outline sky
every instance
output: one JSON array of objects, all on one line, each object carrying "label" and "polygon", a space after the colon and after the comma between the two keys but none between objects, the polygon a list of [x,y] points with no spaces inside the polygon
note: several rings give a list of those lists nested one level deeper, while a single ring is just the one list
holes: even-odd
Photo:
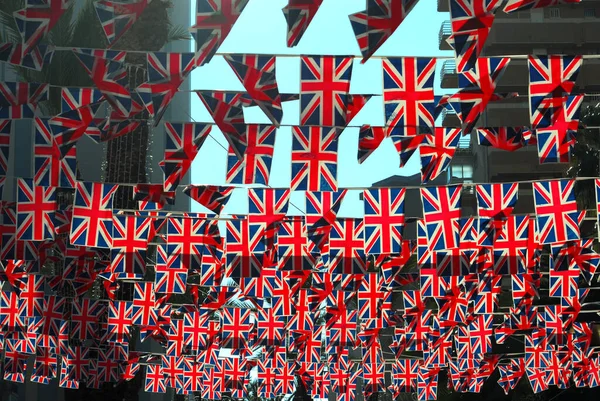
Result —
[{"label": "sky", "polygon": [[[234,27],[218,51],[224,53],[311,55],[361,55],[348,16],[353,13],[365,10],[366,0],[325,0],[298,45],[292,49],[286,46],[286,22],[281,9],[287,4],[287,0],[250,0]],[[418,154],[403,168],[399,168],[399,157],[389,137],[362,165],[357,162],[358,128],[346,128],[338,140],[338,184],[340,188],[367,188],[373,183],[394,175],[406,176],[416,174],[420,168]],[[420,0],[393,35],[378,50],[374,56],[447,56],[452,54],[438,50],[438,35],[442,22],[449,18],[448,14],[437,12],[437,0]],[[192,166],[192,184],[224,185],[227,162],[227,142],[215,125],[210,133],[222,146],[210,139],[205,142]],[[210,63],[195,70],[191,77],[191,88],[201,90],[245,90],[222,56],[215,56]],[[290,127],[281,127],[277,132],[269,185],[274,188],[289,188],[291,179],[291,156],[292,136]],[[381,95],[383,89],[382,80],[381,59],[372,59],[363,64],[359,58],[354,60],[350,93]],[[276,72],[280,93],[299,93],[300,61],[298,57],[277,57]],[[383,102],[381,97],[374,96],[350,124],[356,126],[363,124],[384,125]],[[340,210],[339,217],[363,217],[363,207],[359,198],[360,190],[349,192]],[[236,190],[224,212],[226,214],[247,213],[248,203],[245,190]],[[299,101],[283,102],[283,124],[299,124]],[[192,94],[192,118],[199,122],[211,122],[212,118],[196,95]],[[257,106],[243,109],[247,123],[270,123]],[[304,209],[304,192],[297,191],[292,195],[289,214],[300,214]],[[436,75],[436,94],[439,90],[439,73],[443,60],[439,60]],[[205,211],[194,202],[193,211]],[[192,19],[195,13],[195,1],[192,1]]]}]

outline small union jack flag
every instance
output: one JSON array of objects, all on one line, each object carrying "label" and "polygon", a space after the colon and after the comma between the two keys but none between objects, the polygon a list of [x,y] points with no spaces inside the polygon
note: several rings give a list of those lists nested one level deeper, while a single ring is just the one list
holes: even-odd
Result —
[{"label": "small union jack flag", "polygon": [[405,189],[391,189],[372,189],[364,191],[364,196],[365,214],[364,218],[365,234],[365,251],[367,255],[393,254],[400,253],[402,246],[402,240],[405,221],[404,208]]},{"label": "small union jack flag", "polygon": [[533,182],[537,229],[540,244],[567,242],[565,241],[578,240],[580,237],[580,231],[578,223],[578,211],[573,190],[574,184],[574,180],[552,180],[548,181]]},{"label": "small union jack flag", "polygon": [[566,99],[573,91],[583,60],[581,56],[547,55],[531,55],[528,60],[529,70],[530,121],[533,128],[544,128],[552,126],[560,115]]},{"label": "small union jack flag", "polygon": [[23,43],[22,54],[27,54],[37,46],[43,38],[58,22],[63,15],[72,5],[72,0],[49,0],[41,4],[27,4],[27,7],[15,12],[14,17],[17,27],[23,39]]},{"label": "small union jack flag", "polygon": [[363,62],[367,61],[378,49],[394,32],[400,25],[419,0],[402,0],[398,1],[388,0],[367,0],[366,10],[349,16],[355,35],[363,57]]},{"label": "small union jack flag", "polygon": [[61,113],[77,109],[90,104],[99,102],[103,100],[103,96],[101,92],[94,88],[83,88],[63,87],[61,90]]},{"label": "small union jack flag", "polygon": [[453,186],[444,186],[428,188],[421,188],[421,195],[424,211],[424,218],[429,246],[435,251],[451,249],[459,247],[459,241],[460,227],[459,222],[461,215],[461,197],[462,185],[455,185]]},{"label": "small union jack flag", "polygon": [[556,6],[564,4],[579,3],[582,1],[580,0],[509,0],[505,6],[503,10],[506,13],[510,13],[523,10]]},{"label": "small union jack flag", "polygon": [[153,0],[138,0],[128,3],[118,1],[106,0],[100,0],[94,3],[97,15],[101,23],[102,28],[110,46],[111,46],[117,41],[129,30],[142,14],[146,7]]},{"label": "small union jack flag", "polygon": [[434,125],[434,113],[435,103],[433,87],[436,63],[436,58],[425,58],[403,57],[401,58],[383,60],[384,105],[386,118],[386,126],[392,127],[391,134],[400,134],[404,136],[415,136],[423,131],[432,132]]},{"label": "small union jack flag", "polygon": [[113,218],[113,225],[111,255],[111,272],[120,273],[144,274],[146,269],[146,252],[148,244],[151,222],[150,218],[130,216],[123,216],[115,215]]},{"label": "small union jack flag", "polygon": [[498,383],[502,388],[507,395],[510,390],[514,389],[517,385],[525,372],[525,366],[523,358],[510,359],[510,364],[506,365],[499,365],[498,367],[499,369],[500,379]]},{"label": "small union jack flag", "polygon": [[70,111],[58,115],[51,118],[47,121],[51,129],[53,137],[59,148],[62,156],[67,154],[75,146],[77,142],[94,124],[94,116],[100,107],[100,103],[95,103]]},{"label": "small union jack flag", "polygon": [[486,108],[489,102],[501,99],[502,97],[494,93],[497,83],[510,62],[510,58],[486,58],[482,57],[477,59],[475,68],[459,73],[459,86],[460,90],[451,98],[459,103],[463,131],[465,135],[471,132],[477,121]]},{"label": "small union jack flag", "polygon": [[329,240],[329,245],[330,271],[341,274],[364,274],[366,271],[366,263],[364,251],[364,221],[360,219],[344,218],[346,219],[334,219],[331,225],[331,230]]},{"label": "small union jack flag", "polygon": [[300,100],[300,120],[302,126],[335,127],[342,127],[346,125],[346,118],[353,59],[349,57],[319,56],[302,56],[301,61]]},{"label": "small union jack flag", "polygon": [[123,116],[129,116],[132,109],[132,100],[130,92],[124,85],[126,84],[127,72],[123,64],[119,62],[97,56],[74,51],[74,53],[94,83],[96,87],[113,108]]},{"label": "small union jack flag", "polygon": [[77,171],[76,148],[72,146],[64,155],[54,137],[47,119],[35,118],[34,122],[35,126],[34,155],[34,181],[35,185],[50,187],[61,187],[74,188],[76,183]]},{"label": "small union jack flag", "polygon": [[77,182],[75,195],[74,199],[72,223],[70,235],[71,244],[75,245],[91,247],[110,248],[112,241],[113,221],[112,202],[114,193],[119,186],[109,184],[95,183]]},{"label": "small union jack flag", "polygon": [[263,237],[264,229],[262,223],[251,223],[246,219],[228,220],[226,225],[227,233],[226,240],[227,276],[239,279],[243,277],[258,277],[263,264],[263,260],[266,249],[266,242]]},{"label": "small union jack flag", "polygon": [[18,179],[17,204],[17,229],[16,234],[18,240],[35,241],[41,241],[54,239],[54,215],[57,209],[55,193],[55,188],[49,187],[35,186],[32,180]]},{"label": "small union jack flag", "polygon": [[0,120],[0,176],[4,177],[7,173],[8,169],[8,163],[10,152],[10,140],[12,128],[12,120]]},{"label": "small union jack flag", "polygon": [[222,210],[227,204],[232,193],[235,188],[233,187],[205,186],[199,186],[191,185],[184,188],[184,193],[203,206],[217,214],[221,214]]},{"label": "small union jack flag", "polygon": [[288,5],[283,8],[283,12],[287,22],[287,47],[295,47],[299,42],[316,14],[323,1],[324,0],[289,0]]},{"label": "small union jack flag", "polygon": [[261,109],[273,124],[279,127],[283,115],[282,102],[277,83],[274,67],[272,71],[256,68],[252,65],[255,61],[252,57],[242,58],[226,57],[225,59],[233,70],[242,83],[253,103]]},{"label": "small union jack flag", "polygon": [[534,234],[530,232],[530,216],[518,216],[510,215],[504,220],[502,232],[495,236],[493,251],[493,270],[495,274],[503,275],[508,274],[518,274],[525,273],[527,269],[528,255],[531,238],[529,237]]},{"label": "small union jack flag", "polygon": [[245,150],[245,140],[244,135],[246,127],[243,110],[241,106],[237,106],[223,98],[220,93],[212,93],[198,92],[199,97],[207,109],[217,126],[221,131],[240,160]]},{"label": "small union jack flag", "polygon": [[230,147],[228,153],[228,167],[226,177],[226,183],[243,184],[259,184],[268,185],[272,160],[274,152],[275,144],[276,130],[274,126],[266,125],[249,124],[246,127],[245,137],[246,141],[246,148],[242,158],[240,160],[232,147]]},{"label": "small union jack flag", "polygon": [[454,48],[457,62],[457,72],[463,72],[475,68],[475,62],[480,55],[483,49],[495,18],[495,12],[501,4],[500,0],[452,0],[450,3],[450,9],[452,34],[448,39],[449,44]]},{"label": "small union jack flag", "polygon": [[531,133],[527,128],[517,127],[495,127],[493,128],[478,128],[477,130],[478,144],[482,146],[489,146],[511,152],[524,147],[528,144],[527,135]]},{"label": "small union jack flag", "polygon": [[507,219],[511,215],[518,198],[518,182],[511,184],[481,184],[476,186],[478,213],[480,220],[480,224],[484,225],[479,227],[487,232],[493,231],[494,238],[503,233],[503,228]]},{"label": "small union jack flag", "polygon": [[197,43],[197,51],[201,61],[200,65],[209,62],[212,57],[216,52],[218,48],[225,40],[239,17],[248,3],[248,0],[197,0],[196,22],[190,29]]},{"label": "small union jack flag", "polygon": [[39,102],[48,100],[48,90],[49,86],[45,84],[18,82],[5,82],[0,84],[0,118],[18,119],[25,118],[33,118]]},{"label": "small union jack flag", "polygon": [[337,154],[338,140],[337,142],[338,130],[335,128],[313,127],[292,127],[293,138],[292,147],[292,177],[291,190],[297,190],[320,191],[337,191]]},{"label": "small union jack flag", "polygon": [[584,95],[576,95],[566,98],[563,107],[559,109],[558,116],[553,124],[546,128],[539,128],[535,130],[537,141],[538,155],[540,164],[549,163],[569,163],[572,148],[576,145],[576,136],[579,125],[579,114]]},{"label": "small union jack flag", "polygon": [[40,44],[33,48],[27,53],[23,52],[24,45],[20,43],[4,42],[6,43],[0,43],[0,60],[8,63],[17,66],[38,71],[41,71],[44,66],[50,64],[55,52],[55,48],[51,46]]},{"label": "small union jack flag", "polygon": [[423,184],[427,183],[439,177],[442,173],[446,171],[451,162],[461,137],[461,130],[457,128],[450,128],[436,127],[433,135],[429,134],[424,135],[424,141],[419,147],[421,159],[421,179]]}]

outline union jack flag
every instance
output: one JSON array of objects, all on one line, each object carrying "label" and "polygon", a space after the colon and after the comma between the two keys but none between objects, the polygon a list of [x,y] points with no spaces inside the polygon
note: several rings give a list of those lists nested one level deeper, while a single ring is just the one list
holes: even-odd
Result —
[{"label": "union jack flag", "polygon": [[20,43],[5,42],[0,44],[0,60],[10,64],[37,71],[41,71],[44,65],[49,65],[54,55],[55,49],[53,46],[44,45],[40,44],[33,48],[27,53],[23,52],[24,44]]},{"label": "union jack flag", "polygon": [[156,323],[158,320],[158,315],[156,310],[157,304],[152,282],[143,282],[141,283],[134,283],[133,309],[132,310],[132,324],[139,326],[149,326]]},{"label": "union jack flag", "polygon": [[114,61],[96,56],[74,51],[74,53],[94,83],[97,89],[101,92],[112,107],[123,116],[129,116],[132,109],[132,100],[130,92],[124,85],[126,83],[127,73],[123,63]]},{"label": "union jack flag", "polygon": [[537,229],[540,244],[567,242],[571,240],[578,240],[580,237],[580,231],[578,223],[578,211],[573,190],[574,184],[574,180],[552,180],[548,181],[533,182]]},{"label": "union jack flag", "polygon": [[53,137],[59,148],[62,155],[66,155],[69,151],[85,133],[89,130],[90,126],[94,126],[94,116],[98,110],[100,105],[99,103],[95,103],[70,111],[55,116],[47,120],[52,132]]},{"label": "union jack flag", "polygon": [[77,171],[76,148],[72,146],[64,155],[54,137],[47,119],[35,118],[34,122],[35,126],[34,159],[34,181],[35,185],[50,187],[61,187],[74,188],[76,183]]},{"label": "union jack flag", "polygon": [[503,228],[508,218],[511,214],[518,199],[518,183],[511,184],[482,184],[476,186],[477,204],[478,214],[480,218],[480,224],[484,224],[483,230],[493,230],[495,234],[494,238],[503,233]]},{"label": "union jack flag", "polygon": [[258,223],[251,224],[247,219],[228,220],[226,226],[227,231],[226,240],[227,276],[235,278],[250,277],[258,277],[263,264],[263,259],[266,249],[266,245],[263,236],[263,228],[262,224]]},{"label": "union jack flag", "polygon": [[[401,58],[383,60],[384,105],[386,118],[386,126],[393,127],[387,134],[400,134],[404,136],[415,136],[423,131],[432,132],[434,125],[434,115],[435,103],[433,87],[436,63],[436,58],[425,58],[403,57]],[[398,132],[395,127],[399,128]]]},{"label": "union jack flag", "polygon": [[408,162],[416,150],[420,148],[421,145],[425,140],[426,135],[409,136],[395,135],[390,136],[399,155],[400,161],[399,167],[404,167]]},{"label": "union jack flag", "polygon": [[317,262],[316,257],[308,251],[309,247],[306,225],[302,216],[295,216],[285,220],[280,223],[277,238],[278,264],[278,269],[283,270],[287,270],[300,271],[313,269]]},{"label": "union jack flag", "polygon": [[450,164],[457,148],[461,137],[461,130],[457,128],[447,128],[437,127],[433,135],[430,134],[424,135],[425,142],[421,144],[419,148],[421,159],[421,179],[423,184],[435,179],[445,172]]},{"label": "union jack flag", "polygon": [[331,225],[329,244],[330,271],[339,274],[364,274],[366,271],[366,261],[364,251],[364,223],[363,219],[358,219],[346,218],[344,219],[334,219]]},{"label": "union jack flag", "polygon": [[57,374],[57,364],[58,360],[55,352],[49,348],[37,346],[36,349],[36,356],[33,370],[31,376],[31,381],[34,382],[49,385],[51,379],[55,379]]},{"label": "union jack flag", "polygon": [[106,340],[110,343],[128,343],[130,333],[130,329],[132,324],[133,306],[132,302],[126,301],[110,301],[108,304]]},{"label": "union jack flag", "polygon": [[540,281],[539,274],[515,274],[511,275],[512,287],[513,303],[515,307],[528,306],[532,304],[534,298],[538,297],[538,289],[540,286]]},{"label": "union jack flag", "polygon": [[392,366],[392,380],[394,385],[398,387],[398,391],[404,393],[408,393],[416,391],[416,385],[420,362],[420,361],[413,359],[397,359]]},{"label": "union jack flag", "polygon": [[25,118],[33,118],[39,102],[48,100],[48,85],[44,84],[17,82],[5,82],[0,84],[0,118],[18,119]]},{"label": "union jack flag", "polygon": [[155,269],[156,273],[154,285],[155,292],[169,294],[185,294],[187,284],[188,270],[180,266],[180,254],[175,251],[176,245],[162,244],[157,247],[157,260]]},{"label": "union jack flag", "polygon": [[342,127],[346,125],[346,118],[353,59],[349,57],[319,56],[302,56],[301,61],[300,102],[300,120],[302,126],[335,127]]},{"label": "union jack flag", "polygon": [[287,47],[295,47],[299,42],[316,14],[323,1],[324,0],[289,0],[287,5],[282,10],[287,22]]},{"label": "union jack flag", "polygon": [[566,99],[573,91],[578,74],[583,61],[581,56],[545,55],[531,55],[528,60],[529,70],[530,121],[533,128],[544,128],[552,126],[556,121],[564,105]]},{"label": "union jack flag", "polygon": [[113,218],[113,225],[111,255],[111,271],[115,273],[121,273],[144,274],[146,269],[146,252],[149,240],[150,226],[152,222],[150,218],[130,216],[123,216],[115,215]]},{"label": "union jack flag", "polygon": [[400,253],[402,246],[402,240],[405,221],[404,208],[405,189],[391,189],[372,189],[364,191],[365,211],[364,221],[365,231],[364,247],[367,255],[378,254],[391,254]]},{"label": "union jack flag", "polygon": [[360,129],[359,134],[359,138],[357,158],[359,164],[362,164],[372,153],[376,151],[384,140],[390,136],[390,130],[385,127],[376,127],[368,125],[363,125]]},{"label": "union jack flag", "polygon": [[146,368],[144,391],[148,392],[157,393],[166,393],[166,389],[167,379],[164,373],[162,365],[147,365]]},{"label": "union jack flag", "polygon": [[459,73],[459,86],[460,90],[450,98],[459,102],[463,133],[466,134],[470,133],[490,101],[500,100],[501,96],[494,93],[497,83],[510,62],[510,58],[486,58],[482,57],[477,59],[475,68]]},{"label": "union jack flag", "polygon": [[417,397],[419,401],[433,400],[437,400],[437,389],[439,369],[430,369],[420,365],[417,377]]},{"label": "union jack flag", "polygon": [[500,0],[454,0],[450,2],[450,9],[452,33],[448,40],[455,51],[457,63],[457,72],[463,72],[474,68],[476,60],[480,56],[493,23],[496,9],[500,6]]},{"label": "union jack flag", "polygon": [[203,206],[215,213],[220,214],[225,206],[226,206],[229,199],[235,188],[233,187],[205,186],[199,186],[191,185],[184,188],[184,193]]},{"label": "union jack flag", "polygon": [[477,128],[478,144],[482,146],[489,146],[511,152],[524,147],[528,144],[527,136],[530,132],[527,128],[517,127],[497,127],[493,128]]},{"label": "union jack flag", "polygon": [[137,0],[129,3],[107,0],[100,0],[94,3],[97,15],[101,23],[102,28],[110,46],[120,39],[122,35],[126,33],[138,19],[142,14],[144,10],[152,0]]},{"label": "union jack flag", "polygon": [[239,308],[223,308],[221,315],[221,332],[222,336],[221,341],[221,346],[226,348],[241,349],[245,347],[250,333],[253,328],[253,312],[250,310],[246,310]]},{"label": "union jack flag", "polygon": [[18,240],[37,241],[41,241],[54,239],[54,215],[57,209],[55,193],[55,188],[49,187],[35,186],[32,180],[18,179],[17,204],[17,228],[16,235]]},{"label": "union jack flag", "polygon": [[338,130],[335,128],[313,127],[292,127],[293,138],[292,147],[292,176],[291,189],[296,190],[319,191],[337,191],[337,154],[338,140],[337,142]]},{"label": "union jack flag", "polygon": [[237,106],[223,98],[220,93],[211,93],[198,92],[199,97],[207,109],[217,126],[221,131],[237,156],[241,159],[245,150],[245,139],[244,135],[246,128],[242,106]]},{"label": "union jack flag", "polygon": [[242,83],[253,103],[261,109],[273,124],[279,126],[283,115],[282,104],[281,106],[282,99],[278,87],[274,67],[272,71],[256,68],[252,64],[256,62],[253,57],[243,58],[239,58],[226,57],[225,59],[233,70]]},{"label": "union jack flag", "polygon": [[517,385],[525,372],[525,366],[523,358],[510,359],[510,364],[506,365],[498,365],[500,377],[498,383],[502,388],[507,395],[510,390],[514,389]]},{"label": "union jack flag", "polygon": [[532,234],[529,229],[530,225],[530,216],[518,216],[510,215],[504,222],[503,232],[495,237],[493,252],[494,263],[493,268],[494,273],[500,275],[525,273],[527,269],[529,246]]},{"label": "union jack flag", "polygon": [[57,23],[63,15],[71,6],[72,0],[49,0],[42,4],[27,4],[26,8],[14,12],[14,18],[18,29],[23,39],[23,47],[21,51],[23,55],[30,53],[40,42],[43,38]]},{"label": "union jack flag", "polygon": [[547,374],[548,372],[546,368],[532,368],[526,367],[526,373],[534,393],[539,393],[548,389],[547,378]]},{"label": "union jack flag", "polygon": [[505,6],[503,10],[506,13],[510,13],[518,11],[531,9],[548,7],[562,5],[560,4],[580,3],[582,0],[509,0]]},{"label": "union jack flag", "polygon": [[563,106],[558,112],[558,116],[553,124],[546,128],[539,128],[535,130],[537,141],[538,155],[540,164],[547,163],[568,163],[570,159],[571,151],[576,142],[576,136],[579,125],[579,114],[584,95],[568,96]]},{"label": "union jack flag", "polygon": [[460,227],[459,222],[461,215],[461,197],[462,185],[455,185],[453,186],[444,186],[428,188],[421,188],[421,195],[424,211],[424,221],[426,228],[428,242],[431,249],[435,251],[451,249],[459,247],[459,243]]},{"label": "union jack flag", "polygon": [[77,182],[73,208],[73,213],[70,237],[71,244],[75,245],[91,247],[110,248],[112,243],[113,220],[112,205],[113,195],[119,186],[108,184],[81,182]]},{"label": "union jack flag", "polygon": [[190,29],[197,43],[197,51],[201,61],[200,65],[210,61],[210,60],[219,47],[225,40],[239,17],[248,3],[248,0],[197,0],[196,23]]},{"label": "union jack flag", "polygon": [[346,122],[345,126],[349,125],[356,116],[364,107],[373,95],[355,95],[349,94],[348,97],[347,109],[346,118]]},{"label": "union jack flag", "polygon": [[74,338],[83,341],[90,339],[97,339],[99,330],[100,319],[103,319],[106,309],[105,301],[96,301],[85,298],[80,298],[76,300],[73,300],[70,322],[70,335]]},{"label": "union jack flag", "polygon": [[364,62],[368,60],[388,38],[392,35],[419,0],[403,0],[399,1],[389,0],[367,0],[366,10],[349,16]]},{"label": "union jack flag", "polygon": [[230,147],[228,153],[228,167],[226,177],[226,183],[243,184],[259,184],[268,185],[272,160],[274,152],[276,132],[275,126],[250,124],[246,126],[245,140],[246,138],[246,148],[242,158],[240,160],[232,147]]},{"label": "union jack flag", "polygon": [[61,90],[61,113],[77,109],[90,104],[99,102],[103,100],[103,96],[102,93],[94,88],[85,88],[63,87]]}]

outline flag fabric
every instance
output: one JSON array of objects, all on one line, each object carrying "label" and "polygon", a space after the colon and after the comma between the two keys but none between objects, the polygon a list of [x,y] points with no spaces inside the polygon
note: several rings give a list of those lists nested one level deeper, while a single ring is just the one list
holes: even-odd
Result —
[{"label": "flag fabric", "polygon": [[546,128],[552,126],[560,115],[567,97],[572,93],[583,61],[581,56],[547,55],[532,55],[528,57],[529,78],[530,121],[533,128]]},{"label": "flag fabric", "polygon": [[495,12],[502,3],[497,0],[451,0],[450,5],[451,25],[452,33],[448,39],[448,43],[453,47],[456,57],[456,64],[457,72],[463,72],[475,68],[476,61],[481,54],[495,18]]},{"label": "flag fabric", "polygon": [[235,105],[232,101],[225,98],[218,93],[208,93],[198,92],[199,97],[207,109],[217,126],[221,131],[229,143],[236,155],[241,159],[246,147],[244,135],[246,128],[243,111],[241,105]]},{"label": "flag fabric", "polygon": [[487,106],[489,102],[501,99],[501,96],[495,94],[496,85],[506,68],[510,62],[510,58],[496,58],[492,57],[486,58],[482,57],[477,59],[475,68],[459,73],[459,91],[450,98],[459,103],[462,126],[464,134],[469,134],[472,130]]},{"label": "flag fabric", "polygon": [[292,127],[292,177],[291,190],[297,190],[320,191],[337,191],[337,151],[338,143],[337,139],[338,131],[336,128],[313,127],[303,127]]},{"label": "flag fabric", "polygon": [[431,249],[435,251],[439,250],[459,248],[459,236],[460,230],[459,221],[461,214],[461,197],[462,185],[453,185],[434,188],[421,188],[421,198],[423,203],[424,213],[424,221],[427,235],[428,243]]},{"label": "flag fabric", "polygon": [[29,83],[19,82],[5,82],[0,84],[0,118],[20,119],[25,118],[33,118],[39,102],[48,100],[48,84]]},{"label": "flag fabric", "polygon": [[50,240],[54,239],[54,233],[55,229],[54,220],[54,216],[57,208],[55,188],[49,187],[35,186],[32,179],[18,179],[17,202],[17,229],[16,234],[17,240],[38,241]]},{"label": "flag fabric", "polygon": [[222,210],[227,204],[235,188],[233,187],[197,185],[191,185],[184,188],[184,193],[203,206],[216,214],[221,214]]},{"label": "flag fabric", "polygon": [[303,56],[301,60],[300,97],[300,120],[302,126],[335,127],[344,127],[346,123],[346,118],[352,68],[352,58],[335,56]]},{"label": "flag fabric", "polygon": [[53,137],[59,148],[62,157],[64,154],[66,156],[69,152],[83,136],[87,132],[90,130],[90,126],[94,126],[94,117],[99,108],[100,104],[95,103],[73,110],[65,112],[50,118],[47,122],[52,132]]},{"label": "flag fabric", "polygon": [[580,3],[582,0],[509,0],[502,10],[506,13],[510,13],[518,11],[540,8],[556,6],[564,4]]},{"label": "flag fabric", "polygon": [[424,141],[419,147],[421,159],[421,180],[423,184],[427,183],[434,180],[446,171],[450,164],[457,148],[461,137],[461,130],[457,128],[446,128],[436,127],[433,134],[424,135]]},{"label": "flag fabric", "polygon": [[489,128],[477,128],[478,144],[482,146],[490,146],[499,149],[511,152],[522,148],[528,145],[527,135],[531,133],[527,128],[517,127],[491,127]]},{"label": "flag fabric", "polygon": [[94,88],[85,88],[63,87],[61,89],[61,113],[81,108],[90,104],[99,102],[103,100],[103,96],[101,92]]},{"label": "flag fabric", "polygon": [[52,46],[40,44],[33,48],[27,53],[23,52],[24,44],[20,43],[5,42],[0,44],[0,61],[3,61],[13,65],[37,71],[41,71],[45,65],[49,65],[52,60],[56,49]]},{"label": "flag fabric", "polygon": [[110,248],[112,244],[113,219],[112,204],[113,196],[118,187],[116,185],[84,182],[77,182],[73,206],[73,213],[70,237],[71,244],[75,245],[91,247]]},{"label": "flag fabric", "polygon": [[72,0],[49,0],[43,4],[27,4],[27,7],[17,11],[13,14],[15,22],[23,40],[22,42],[23,46],[20,52],[24,55],[29,54],[42,40],[49,31],[53,28],[72,5]]},{"label": "flag fabric", "polygon": [[271,167],[275,146],[276,130],[274,126],[266,125],[248,124],[246,128],[245,136],[246,146],[242,159],[239,159],[233,148],[230,147],[228,153],[228,166],[226,176],[226,183],[243,184],[258,184],[269,185],[269,180]]},{"label": "flag fabric", "polygon": [[287,47],[295,47],[300,41],[312,21],[323,1],[324,0],[289,0],[287,5],[282,10],[287,22]]},{"label": "flag fabric", "polygon": [[137,0],[128,3],[119,1],[105,0],[100,0],[94,3],[95,9],[105,35],[110,45],[111,46],[121,38],[133,25],[139,18],[152,0]]},{"label": "flag fabric", "polygon": [[476,186],[477,204],[478,215],[480,219],[481,228],[486,232],[493,233],[494,240],[499,235],[503,233],[504,226],[506,221],[511,214],[514,208],[518,198],[518,182],[511,184],[481,184]]},{"label": "flag fabric", "polygon": [[384,87],[384,102],[386,125],[391,127],[391,133],[406,136],[415,136],[421,133],[428,133],[432,131],[434,126],[434,113],[435,103],[433,87],[436,63],[436,58],[425,58],[403,57],[394,59],[383,59]]},{"label": "flag fabric", "polygon": [[552,180],[550,181],[541,181],[533,183],[536,218],[536,226],[539,239],[541,244],[566,242],[572,240],[578,240],[580,237],[580,231],[578,221],[578,210],[573,189],[575,181],[571,180]]},{"label": "flag fabric", "polygon": [[365,208],[364,224],[365,228],[364,248],[367,255],[382,255],[396,254],[401,251],[405,221],[404,210],[405,189],[370,189],[363,192]]},{"label": "flag fabric", "polygon": [[146,270],[146,252],[148,244],[151,222],[150,218],[130,216],[123,216],[115,215],[112,222],[113,228],[112,235],[111,264],[110,268],[113,273],[126,273],[143,275]]},{"label": "flag fabric", "polygon": [[419,0],[403,0],[399,1],[387,0],[367,0],[366,10],[361,12],[355,13],[349,16],[359,47],[363,56],[363,62],[367,61],[378,49],[395,31],[417,3]]}]

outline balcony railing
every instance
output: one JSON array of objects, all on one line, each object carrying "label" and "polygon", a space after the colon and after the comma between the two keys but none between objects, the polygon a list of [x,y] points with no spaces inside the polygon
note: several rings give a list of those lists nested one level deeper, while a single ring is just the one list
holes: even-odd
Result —
[{"label": "balcony railing", "polygon": [[446,75],[453,75],[457,74],[455,60],[447,60],[443,63],[441,71],[440,76],[441,81],[443,81]]},{"label": "balcony railing", "polygon": [[439,40],[438,44],[441,46],[443,42],[446,38],[452,34],[451,21],[447,20],[442,23],[442,24],[440,28],[439,35]]}]

